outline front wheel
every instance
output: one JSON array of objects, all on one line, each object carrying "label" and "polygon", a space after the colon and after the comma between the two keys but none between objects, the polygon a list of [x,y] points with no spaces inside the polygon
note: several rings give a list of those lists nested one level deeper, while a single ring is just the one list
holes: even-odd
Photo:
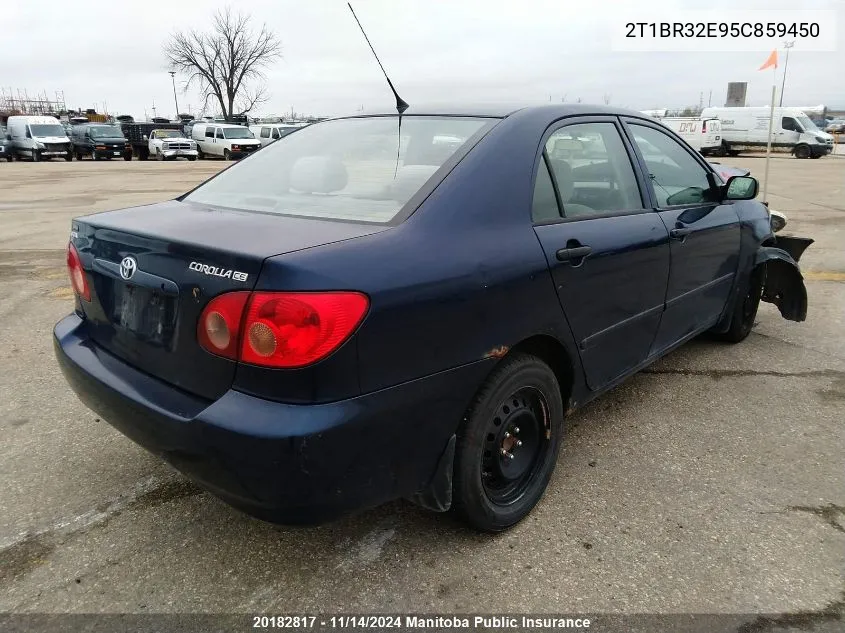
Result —
[{"label": "front wheel", "polygon": [[806,145],[800,145],[795,148],[794,153],[795,157],[801,159],[805,159],[810,158],[811,154],[810,146]]},{"label": "front wheel", "polygon": [[40,162],[42,159],[41,153],[38,149],[33,149],[32,152],[32,158],[33,162]]},{"label": "front wheel", "polygon": [[188,160],[193,162],[193,161],[197,160],[197,156],[188,156],[187,158]]},{"label": "front wheel", "polygon": [[223,157],[224,155],[224,160],[229,161],[231,160],[231,153],[229,149],[225,148],[224,147],[224,152]]},{"label": "front wheel", "polygon": [[499,532],[512,526],[524,518],[540,500],[552,475],[563,436],[564,409],[558,382],[550,367],[535,356],[518,354],[503,361],[492,373],[477,395],[458,433],[454,467],[453,496],[453,510],[475,528],[490,532]]},{"label": "front wheel", "polygon": [[68,151],[65,156],[65,160],[70,163],[73,159],[73,155],[72,151]]},{"label": "front wheel", "polygon": [[731,343],[738,343],[748,337],[754,325],[765,283],[765,267],[761,265],[753,269],[747,284],[745,293],[737,298],[732,308],[732,315],[729,329],[725,332],[716,334],[716,338]]}]

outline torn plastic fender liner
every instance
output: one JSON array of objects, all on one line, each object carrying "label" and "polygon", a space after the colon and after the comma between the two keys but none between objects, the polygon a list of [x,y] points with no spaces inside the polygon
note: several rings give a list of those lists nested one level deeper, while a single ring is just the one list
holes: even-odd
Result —
[{"label": "torn plastic fender liner", "polygon": [[[786,319],[800,322],[806,320],[807,306],[807,293],[800,270],[794,258],[786,250],[776,247],[760,247],[755,258],[755,265],[765,265],[765,283],[762,295],[762,300],[775,304],[779,309],[782,316]],[[810,244],[806,244],[799,252],[799,255]]]},{"label": "torn plastic fender liner", "polygon": [[792,257],[795,262],[798,262],[803,253],[814,241],[814,239],[794,236],[777,236],[775,239],[776,243],[776,247],[785,251]]}]

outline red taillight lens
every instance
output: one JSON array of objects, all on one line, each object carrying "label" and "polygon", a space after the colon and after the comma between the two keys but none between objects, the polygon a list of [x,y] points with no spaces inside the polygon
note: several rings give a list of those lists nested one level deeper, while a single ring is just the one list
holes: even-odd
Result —
[{"label": "red taillight lens", "polygon": [[707,125],[706,121],[703,121],[702,124],[702,133],[706,133]]},{"label": "red taillight lens", "polygon": [[245,306],[249,298],[250,293],[246,291],[239,291],[220,295],[213,299],[205,308],[200,317],[197,330],[198,341],[204,349],[214,354],[237,360],[241,323]]},{"label": "red taillight lens", "polygon": [[281,368],[298,368],[317,362],[335,351],[353,333],[367,312],[369,301],[366,295],[356,292],[315,292],[299,293],[277,292],[233,292],[220,295],[211,301],[202,312],[198,325],[197,334],[201,346],[211,353],[254,365]]},{"label": "red taillight lens", "polygon": [[69,243],[67,251],[66,261],[69,275],[74,291],[78,296],[88,302],[91,300],[90,290],[85,273],[84,273],[78,253],[72,243]]},{"label": "red taillight lens", "polygon": [[248,363],[272,367],[289,368],[302,367],[321,360],[336,350],[355,330],[367,312],[369,301],[366,295],[356,292],[273,293],[268,292],[254,292],[248,305],[244,325],[244,335],[241,344],[240,361]]}]

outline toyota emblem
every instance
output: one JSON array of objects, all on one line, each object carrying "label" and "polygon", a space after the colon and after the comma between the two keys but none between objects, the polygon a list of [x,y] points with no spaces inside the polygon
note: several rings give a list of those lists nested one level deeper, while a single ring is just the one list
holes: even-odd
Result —
[{"label": "toyota emblem", "polygon": [[120,268],[120,274],[123,279],[127,280],[131,278],[136,271],[137,267],[137,262],[133,257],[127,256],[121,261]]}]

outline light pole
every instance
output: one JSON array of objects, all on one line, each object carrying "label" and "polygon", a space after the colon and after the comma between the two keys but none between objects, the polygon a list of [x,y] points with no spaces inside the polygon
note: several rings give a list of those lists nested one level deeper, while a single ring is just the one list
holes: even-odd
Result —
[{"label": "light pole", "polygon": [[178,102],[175,84],[175,71],[170,70],[169,73],[171,76],[173,88],[175,105],[176,105],[176,119],[179,120],[179,111]]},{"label": "light pole", "polygon": [[782,107],[783,105],[783,98],[788,65],[789,51],[794,45],[796,41],[788,42],[784,41],[784,47],[786,50],[786,55],[784,65],[783,77],[782,82],[782,87],[780,95],[779,106]]}]

